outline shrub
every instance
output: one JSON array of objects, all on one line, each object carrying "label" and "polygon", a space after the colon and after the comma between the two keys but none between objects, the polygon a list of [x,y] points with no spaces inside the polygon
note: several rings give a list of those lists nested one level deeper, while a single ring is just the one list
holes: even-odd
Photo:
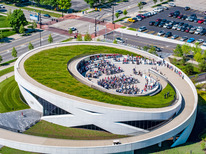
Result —
[{"label": "shrub", "polygon": [[117,44],[117,40],[114,40],[113,43],[116,44]]},{"label": "shrub", "polygon": [[205,72],[206,70],[206,65],[205,60],[203,60],[199,63],[198,67],[199,66],[200,71]]},{"label": "shrub", "polygon": [[203,140],[201,143],[201,149],[204,150],[205,150],[205,142]]},{"label": "shrub", "polygon": [[186,74],[191,75],[194,71],[194,66],[192,64],[188,63],[185,67],[185,70]]}]

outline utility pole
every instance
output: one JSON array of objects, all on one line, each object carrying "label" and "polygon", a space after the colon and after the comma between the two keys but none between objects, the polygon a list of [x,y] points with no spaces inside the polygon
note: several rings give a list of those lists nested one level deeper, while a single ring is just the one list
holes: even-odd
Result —
[{"label": "utility pole", "polygon": [[114,15],[114,5],[112,8],[112,22],[114,25],[114,30],[115,28]]}]

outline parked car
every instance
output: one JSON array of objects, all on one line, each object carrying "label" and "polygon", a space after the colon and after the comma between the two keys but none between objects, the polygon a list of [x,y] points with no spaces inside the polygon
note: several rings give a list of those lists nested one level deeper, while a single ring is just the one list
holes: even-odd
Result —
[{"label": "parked car", "polygon": [[184,41],[188,39],[188,37],[187,36],[183,36],[180,40],[180,41]]},{"label": "parked car", "polygon": [[122,38],[118,37],[117,36],[116,41],[119,43],[124,43],[125,42]]},{"label": "parked car", "polygon": [[185,14],[182,18],[182,20],[186,20],[187,16]]},{"label": "parked car", "polygon": [[186,41],[189,43],[191,43],[195,41],[195,39],[194,38],[190,38]]},{"label": "parked car", "polygon": [[155,21],[150,21],[149,24],[151,26],[153,26],[155,23]]},{"label": "parked car", "polygon": [[167,4],[172,7],[176,7],[176,5],[175,4],[170,2],[170,3]]},{"label": "parked car", "polygon": [[160,28],[164,26],[165,23],[163,22],[159,22],[161,23],[157,26],[159,27],[160,27]]},{"label": "parked car", "polygon": [[194,19],[193,23],[194,22],[195,23],[199,23],[197,22],[201,19],[196,19],[198,18]]},{"label": "parked car", "polygon": [[117,10],[116,13],[122,14],[124,12],[121,10]]},{"label": "parked car", "polygon": [[128,18],[128,21],[134,23],[137,21],[138,21],[136,17],[132,17],[134,18]]},{"label": "parked car", "polygon": [[157,35],[160,36],[161,36],[165,34],[165,32],[166,31],[163,30],[159,31]]},{"label": "parked car", "polygon": [[203,46],[206,46],[206,41],[204,41],[203,44]]},{"label": "parked car", "polygon": [[202,27],[198,27],[194,34],[198,35],[199,34],[203,31],[203,28]]},{"label": "parked car", "polygon": [[185,11],[190,10],[190,9],[191,8],[186,6],[184,9]]},{"label": "parked car", "polygon": [[171,29],[172,27],[172,25],[170,24],[169,25],[168,24],[166,28],[168,29]]},{"label": "parked car", "polygon": [[156,22],[158,22],[162,21],[162,19],[158,19],[160,18],[156,19]]},{"label": "parked car", "polygon": [[173,34],[172,39],[175,39],[179,37],[179,35],[174,35]]},{"label": "parked car", "polygon": [[172,37],[172,33],[171,32],[167,32],[165,35],[166,38],[170,37],[171,35]]},{"label": "parked car", "polygon": [[147,30],[148,29],[144,26],[140,27],[138,31],[142,32],[143,31]]},{"label": "parked car", "polygon": [[175,30],[176,30],[179,25],[177,24],[173,26],[172,29]]},{"label": "parked car", "polygon": [[180,31],[182,27],[183,26],[178,26],[176,30]]},{"label": "parked car", "polygon": [[204,40],[202,39],[198,39],[196,42],[200,44],[204,42]]},{"label": "parked car", "polygon": [[146,5],[148,3],[144,2],[141,2],[142,5]]},{"label": "parked car", "polygon": [[154,26],[157,26],[161,23],[158,21],[154,23]]},{"label": "parked car", "polygon": [[192,27],[189,31],[190,34],[193,34],[195,32],[196,28],[194,27]]},{"label": "parked car", "polygon": [[44,14],[43,16],[48,18],[52,17],[48,14]]},{"label": "parked car", "polygon": [[167,16],[172,17],[173,17],[174,13],[172,12]]},{"label": "parked car", "polygon": [[200,35],[205,35],[206,33],[206,29],[203,29],[200,33]]},{"label": "parked car", "polygon": [[184,16],[181,14],[176,18],[180,19]]},{"label": "parked car", "polygon": [[206,20],[202,19],[201,19],[197,22],[200,24],[201,24]]},{"label": "parked car", "polygon": [[77,29],[75,27],[71,27],[67,29],[71,30],[70,29],[73,31],[76,31]]}]

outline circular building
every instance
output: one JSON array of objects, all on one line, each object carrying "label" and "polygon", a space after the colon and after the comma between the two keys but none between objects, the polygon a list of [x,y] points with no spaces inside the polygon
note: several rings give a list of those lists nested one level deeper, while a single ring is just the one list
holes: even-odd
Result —
[{"label": "circular building", "polygon": [[[59,43],[45,46],[34,49],[26,53],[19,58],[15,65],[15,79],[19,86],[21,92],[29,106],[33,109],[42,113],[42,119],[62,126],[106,131],[114,134],[127,135],[128,137],[112,140],[68,140],[38,137],[11,132],[4,130],[0,130],[2,135],[0,140],[0,144],[22,150],[43,153],[119,153],[124,152],[133,153],[135,149],[140,149],[151,145],[158,144],[170,138],[173,138],[174,143],[170,146],[174,147],[186,142],[193,128],[196,116],[197,104],[197,95],[196,88],[188,77],[180,70],[168,62],[158,57],[143,51],[126,46],[108,43],[98,42],[70,42],[66,43]],[[55,66],[60,64],[65,74],[60,70],[54,70]],[[71,51],[64,54],[60,53],[66,48]],[[58,64],[54,62],[57,59],[62,62]],[[55,54],[51,49],[58,51]],[[53,63],[47,63],[49,59]],[[38,70],[42,70],[41,74]]]}]

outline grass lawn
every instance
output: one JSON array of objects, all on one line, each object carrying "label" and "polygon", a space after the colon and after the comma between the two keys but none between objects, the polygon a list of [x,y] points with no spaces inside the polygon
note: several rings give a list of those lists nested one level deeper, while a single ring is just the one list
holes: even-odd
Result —
[{"label": "grass lawn", "polygon": [[0,15],[0,28],[2,28],[9,27],[9,26],[6,20],[6,16],[4,16]]},{"label": "grass lawn", "polygon": [[36,153],[28,152],[15,149],[7,147],[6,148],[5,146],[1,148],[0,151],[1,154],[38,154]]},{"label": "grass lawn", "polygon": [[127,28],[127,30],[137,31],[137,29],[135,28]]},{"label": "grass lawn", "polygon": [[0,71],[0,76],[2,76],[13,71],[14,71],[14,66],[7,68]]},{"label": "grass lawn", "polygon": [[90,130],[78,128],[71,128],[58,125],[42,120],[43,121],[41,121],[29,129],[24,132],[26,134],[38,136],[53,138],[67,139],[78,140],[96,140],[113,139],[126,137],[128,137],[124,135],[120,135],[112,134],[107,132],[101,131]]},{"label": "grass lawn", "polygon": [[66,39],[60,42],[67,42],[72,40],[74,38],[69,38],[67,39]]},{"label": "grass lawn", "polygon": [[0,30],[1,31],[2,31],[3,37],[3,38],[16,34],[16,32],[12,30],[4,29],[4,30]]},{"label": "grass lawn", "polygon": [[[169,105],[168,103],[173,100],[173,97],[175,93],[172,87],[168,84],[164,90],[158,94],[154,96],[136,97],[130,97],[114,95],[107,93],[101,92],[89,87],[78,81],[73,77],[70,74],[67,69],[67,62],[72,58],[78,55],[83,54],[109,53],[120,53],[124,55],[131,54],[131,53],[125,50],[102,46],[94,46],[81,45],[77,46],[72,46],[55,48],[43,51],[32,56],[25,62],[25,69],[28,74],[37,81],[44,85],[62,92],[81,97],[102,102],[119,105],[148,108],[157,108],[164,107]],[[164,94],[169,91],[171,95],[168,99],[164,99]],[[133,53],[134,57],[136,55]]]},{"label": "grass lawn", "polygon": [[12,77],[8,78],[2,82],[0,84],[0,113],[2,113],[16,110],[20,110],[28,108],[30,108],[20,100],[20,94],[19,89],[13,75]]}]

